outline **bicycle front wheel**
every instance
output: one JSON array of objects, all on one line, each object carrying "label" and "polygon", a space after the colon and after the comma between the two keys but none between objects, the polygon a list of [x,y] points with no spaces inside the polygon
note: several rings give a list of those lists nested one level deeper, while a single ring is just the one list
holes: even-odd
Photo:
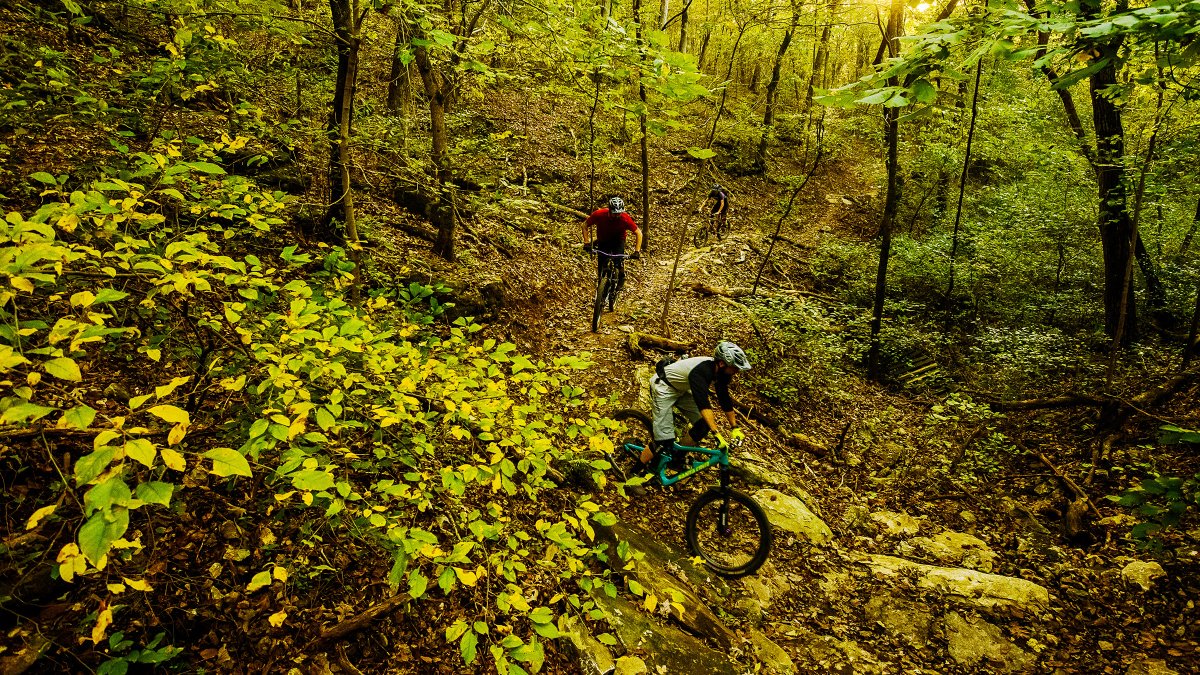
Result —
[{"label": "bicycle front wheel", "polygon": [[693,236],[693,242],[695,247],[698,248],[702,247],[708,242],[709,236],[709,229],[707,225],[702,225],[697,228]]},{"label": "bicycle front wheel", "polygon": [[728,488],[713,488],[700,495],[688,512],[686,523],[686,536],[689,547],[693,554],[701,557],[709,568],[723,576],[735,578],[752,574],[766,561],[772,541],[772,534],[767,516],[760,506],[748,495]]},{"label": "bicycle front wheel", "polygon": [[592,332],[598,332],[601,321],[605,300],[608,290],[608,286],[610,282],[609,276],[607,274],[599,278],[597,287],[593,310],[592,325]]}]

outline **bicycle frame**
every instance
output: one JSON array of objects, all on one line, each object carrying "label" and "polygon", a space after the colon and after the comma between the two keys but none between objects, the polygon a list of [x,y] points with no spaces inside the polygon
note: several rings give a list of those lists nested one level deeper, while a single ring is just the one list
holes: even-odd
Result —
[{"label": "bicycle frame", "polygon": [[[720,487],[729,487],[729,468],[730,464],[728,448],[716,449],[690,446],[686,446],[676,443],[674,447],[675,452],[698,453],[707,455],[708,459],[702,462],[692,462],[690,467],[672,477],[666,474],[667,458],[659,456],[653,468],[655,476],[663,486],[669,486],[687,479],[700,472],[713,466],[720,466]],[[632,443],[627,443],[622,446],[624,451],[639,456],[645,447]]]}]

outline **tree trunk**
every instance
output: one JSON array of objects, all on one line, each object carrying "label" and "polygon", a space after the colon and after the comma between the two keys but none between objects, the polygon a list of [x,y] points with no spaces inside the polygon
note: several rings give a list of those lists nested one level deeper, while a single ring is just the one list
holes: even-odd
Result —
[{"label": "tree trunk", "polygon": [[706,30],[701,44],[697,59],[697,67],[701,72],[705,71],[704,64],[705,66],[705,57],[711,36],[711,30]]},{"label": "tree trunk", "polygon": [[1197,351],[1200,346],[1197,341],[1200,330],[1200,283],[1197,283],[1197,290],[1195,307],[1190,327],[1189,334],[1185,346],[1184,356],[1181,368],[1185,370],[1189,367],[1193,353]]},{"label": "tree trunk", "polygon": [[402,22],[398,22],[387,93],[387,109],[392,112],[406,117],[410,114],[412,105],[412,63],[405,64],[401,57],[409,42],[408,26]]},{"label": "tree trunk", "polygon": [[719,105],[714,118],[706,146],[704,146],[711,149],[714,139],[719,121],[724,111],[728,93],[730,88],[730,80],[736,59],[738,49],[741,41],[748,29],[750,23],[739,23],[739,32],[731,51],[729,58],[729,64],[724,79],[726,84],[722,89]]},{"label": "tree trunk", "polygon": [[[870,345],[867,363],[868,380],[879,381],[881,373],[879,360],[880,350],[880,335],[886,294],[887,278],[893,223],[899,198],[898,171],[898,107],[885,107],[884,112],[884,132],[887,149],[887,183],[885,203],[880,228],[881,243],[872,316]],[[904,0],[892,0],[885,41],[889,55],[893,57],[899,54],[899,37],[902,31],[903,21]],[[898,78],[894,77],[888,79],[888,86],[899,86]]]},{"label": "tree trunk", "polygon": [[956,277],[955,272],[956,255],[959,242],[959,232],[963,201],[965,194],[965,185],[969,169],[974,134],[977,118],[979,92],[983,62],[982,56],[977,65],[971,105],[970,119],[963,166],[960,176],[959,191],[952,235],[952,242],[950,256],[950,275],[945,304],[946,320],[946,328],[949,328],[952,315],[953,303],[953,295]]},{"label": "tree trunk", "polygon": [[775,98],[781,72],[781,67],[799,21],[799,9],[798,5],[793,5],[792,20],[782,39],[773,68],[771,78],[766,87],[766,98],[762,132],[756,154],[755,164],[759,170],[765,170],[767,147],[773,124]]},{"label": "tree trunk", "polygon": [[639,99],[642,105],[639,117],[639,126],[641,135],[640,150],[641,178],[641,198],[643,239],[642,246],[644,250],[649,246],[650,224],[649,180],[648,134],[647,125],[647,93],[643,78],[642,68],[645,66],[646,54],[641,16],[641,0],[633,0],[633,11],[635,22],[635,39],[639,54],[638,83]]},{"label": "tree trunk", "polygon": [[824,69],[828,54],[828,46],[830,38],[832,25],[835,19],[840,0],[829,0],[828,9],[829,15],[822,29],[814,57],[803,106],[803,111],[808,111],[811,106],[814,90],[818,84],[820,76]]},{"label": "tree trunk", "polygon": [[1200,198],[1198,198],[1195,213],[1190,227],[1188,231],[1185,235],[1174,257],[1174,262],[1177,266],[1181,264],[1189,249],[1196,231],[1200,226]]},{"label": "tree trunk", "polygon": [[687,2],[682,11],[680,17],[680,33],[678,45],[678,51],[682,53],[687,53],[687,33],[689,14],[689,8],[691,3]]},{"label": "tree trunk", "polygon": [[[438,235],[434,245],[434,253],[449,261],[454,261],[456,256],[455,248],[456,212],[454,205],[454,189],[448,154],[449,141],[445,119],[446,105],[446,85],[439,73],[435,72],[425,47],[418,47],[414,50],[415,60],[428,99],[431,123],[431,160],[434,165],[437,188],[437,199],[432,216]],[[420,36],[420,27],[413,26],[414,36]]]},{"label": "tree trunk", "polygon": [[354,26],[355,14],[352,0],[330,0],[338,57],[335,91],[327,126],[327,133],[330,143],[329,169],[328,173],[330,186],[329,203],[323,223],[326,234],[336,232],[335,221],[349,226],[351,206],[348,140],[351,134],[358,65],[359,37]]},{"label": "tree trunk", "polygon": [[[1114,338],[1122,324],[1127,327],[1122,336],[1123,344],[1129,344],[1136,338],[1136,298],[1132,292],[1132,280],[1126,278],[1133,236],[1133,227],[1127,207],[1127,194],[1124,163],[1124,136],[1121,110],[1105,94],[1108,88],[1118,86],[1117,69],[1121,39],[1117,39],[1099,45],[1099,58],[1108,59],[1108,63],[1089,78],[1097,150],[1097,168],[1099,223],[1102,241],[1105,283],[1104,290],[1105,328],[1108,335]],[[1080,6],[1085,16],[1096,19],[1100,14],[1100,0],[1085,0]]]}]

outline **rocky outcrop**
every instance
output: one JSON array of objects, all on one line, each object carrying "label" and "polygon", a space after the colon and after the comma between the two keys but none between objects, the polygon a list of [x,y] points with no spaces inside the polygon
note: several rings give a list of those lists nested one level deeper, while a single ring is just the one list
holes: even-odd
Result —
[{"label": "rocky outcrop", "polygon": [[1046,588],[1026,580],[959,568],[952,568],[921,564],[892,556],[857,554],[857,561],[871,569],[877,578],[891,580],[903,575],[915,577],[918,588],[937,591],[948,595],[961,604],[981,608],[1017,608],[1039,614],[1049,608],[1049,592]]},{"label": "rocky outcrop", "polygon": [[950,531],[946,531],[931,537],[917,537],[905,543],[943,564],[951,564],[986,572],[992,572],[997,556],[984,541],[972,535]]},{"label": "rocky outcrop", "polygon": [[648,668],[649,672],[663,672],[675,675],[737,675],[741,670],[724,654],[713,649],[697,639],[675,628],[658,624],[635,605],[621,598],[611,598],[603,593],[597,593],[593,597],[604,613],[605,618],[625,655],[638,657]]},{"label": "rocky outcrop", "polygon": [[772,526],[800,537],[815,545],[825,545],[833,539],[833,534],[827,524],[812,512],[806,504],[801,500],[773,489],[763,489],[754,493],[753,497],[758,504],[762,506]]},{"label": "rocky outcrop", "polygon": [[1166,572],[1158,562],[1147,562],[1135,560],[1124,566],[1121,571],[1122,578],[1128,583],[1137,585],[1144,591],[1149,591],[1153,585],[1155,579],[1166,576]]},{"label": "rocky outcrop", "polygon": [[921,520],[907,514],[887,511],[879,511],[870,514],[870,518],[878,527],[881,534],[892,537],[911,536],[915,535],[920,531]]},{"label": "rocky outcrop", "polygon": [[1026,670],[1032,661],[1032,657],[1006,638],[999,628],[978,617],[965,617],[955,612],[946,615],[945,626],[948,653],[959,664],[972,669],[978,668],[988,672],[1018,672]]}]

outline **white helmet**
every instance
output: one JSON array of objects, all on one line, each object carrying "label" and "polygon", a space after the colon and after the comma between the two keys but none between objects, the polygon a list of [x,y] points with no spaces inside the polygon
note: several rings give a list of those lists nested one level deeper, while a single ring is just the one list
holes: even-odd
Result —
[{"label": "white helmet", "polygon": [[727,341],[721,341],[716,346],[714,355],[717,360],[736,367],[740,371],[746,371],[751,369],[751,365],[744,351],[734,343]]}]

